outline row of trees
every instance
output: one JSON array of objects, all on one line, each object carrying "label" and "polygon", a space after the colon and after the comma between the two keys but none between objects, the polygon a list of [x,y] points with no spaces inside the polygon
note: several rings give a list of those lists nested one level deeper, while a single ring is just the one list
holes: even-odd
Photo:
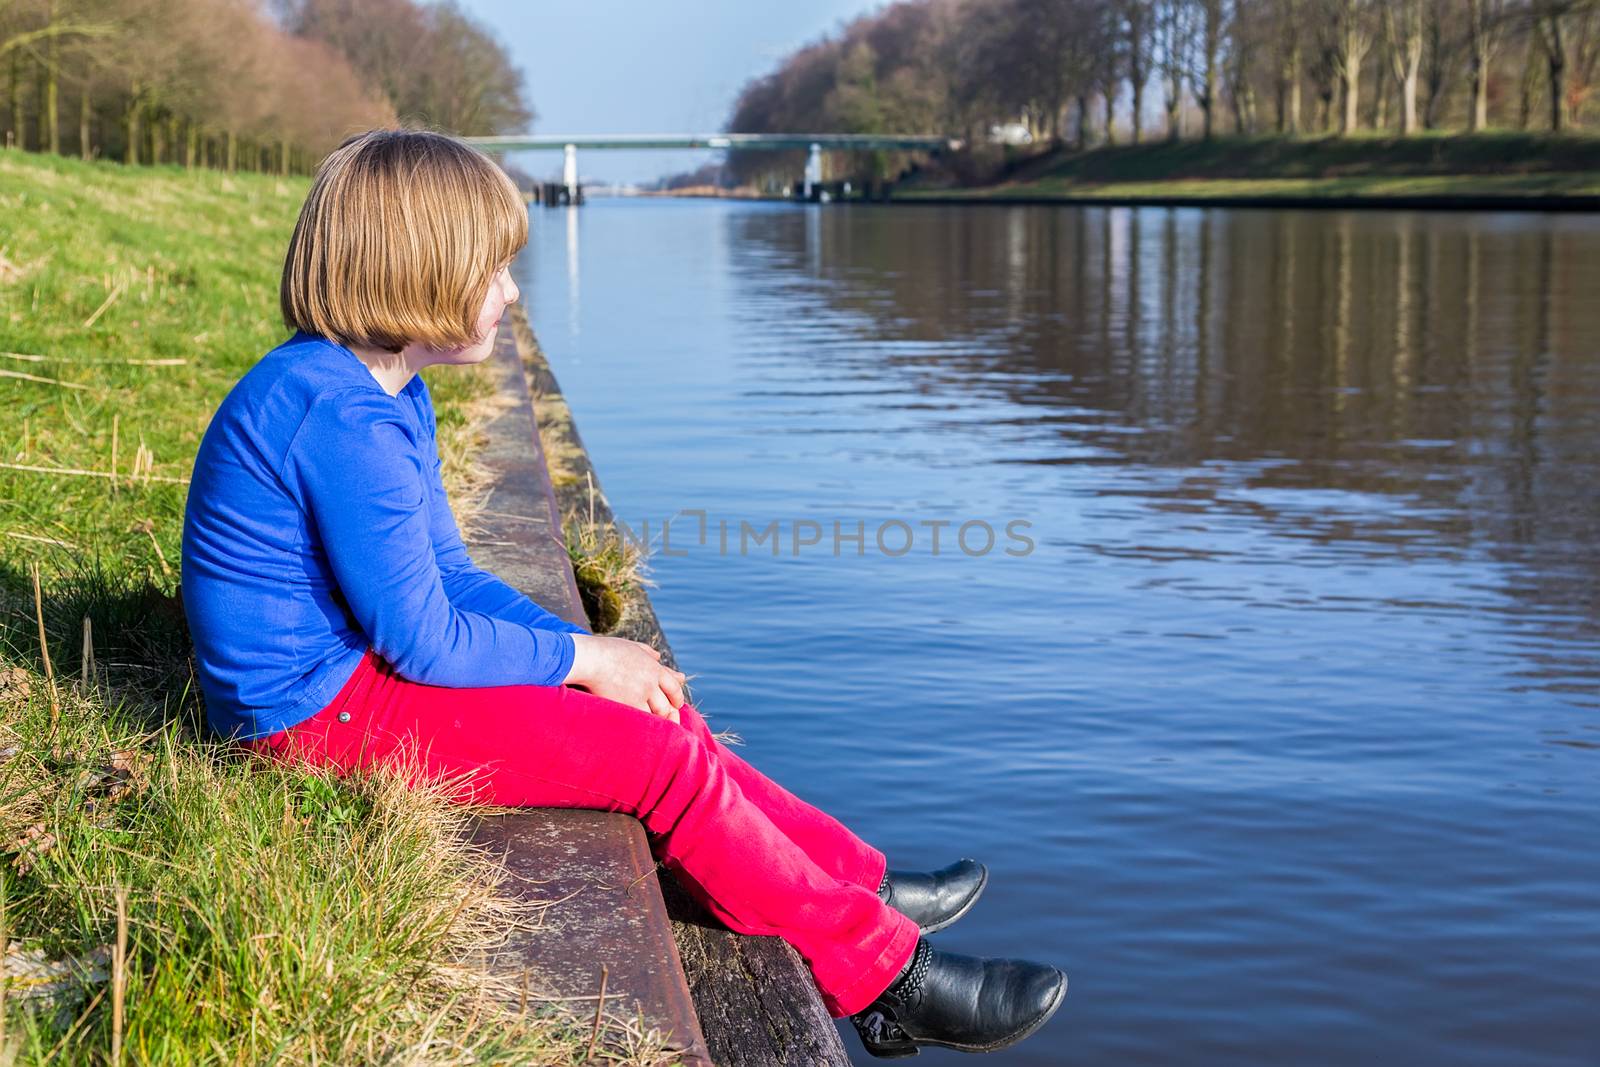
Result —
[{"label": "row of trees", "polygon": [[770,74],[745,86],[728,124],[732,131],[959,132],[978,144],[995,124],[1021,122],[1036,139],[1073,142],[1141,140],[1153,131],[1170,138],[1224,131],[1297,133],[1390,129],[1402,134],[1449,125],[1481,130],[1494,123],[1561,130],[1586,119],[1600,59],[1600,0],[904,0],[797,51]]},{"label": "row of trees", "polygon": [[532,121],[520,73],[488,32],[449,1],[427,5],[416,0],[274,0],[269,7],[255,0],[0,0],[0,83],[7,95],[0,121],[7,147],[145,162],[305,172],[352,130],[404,121],[467,135],[516,132]]}]

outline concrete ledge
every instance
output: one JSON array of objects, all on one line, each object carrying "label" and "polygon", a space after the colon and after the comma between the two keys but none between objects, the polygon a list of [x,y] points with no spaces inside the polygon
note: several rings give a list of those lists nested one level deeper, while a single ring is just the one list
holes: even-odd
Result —
[{"label": "concrete ledge", "polygon": [[[530,809],[507,814],[483,814],[473,821],[472,839],[504,856],[518,894],[530,902],[552,902],[537,929],[516,932],[486,963],[489,969],[546,997],[596,998],[605,966],[607,1003],[663,1033],[688,1065],[710,1063],[668,920],[653,857],[641,823],[625,815],[587,810]],[[505,404],[485,429],[488,441],[480,457],[493,474],[493,487],[468,541],[474,560],[562,618],[586,625],[563,536],[517,344],[511,330],[503,330],[491,359]]]}]

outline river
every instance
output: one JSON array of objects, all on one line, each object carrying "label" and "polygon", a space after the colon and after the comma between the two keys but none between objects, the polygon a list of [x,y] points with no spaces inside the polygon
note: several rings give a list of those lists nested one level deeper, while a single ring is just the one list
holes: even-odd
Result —
[{"label": "river", "polygon": [[[1600,1053],[1600,217],[1569,215],[1058,207],[802,206],[738,202],[596,200],[578,210],[534,210],[531,243],[516,269],[533,320],[619,518],[655,541],[653,602],[712,726],[741,734],[751,761],[912,868],[973,856],[991,866],[991,884],[975,911],[933,941],[958,952],[1043,958],[1069,973],[1068,999],[1044,1031],[986,1062],[1013,1064],[1596,1064]],[[929,1051],[920,1063],[979,1062]]]}]

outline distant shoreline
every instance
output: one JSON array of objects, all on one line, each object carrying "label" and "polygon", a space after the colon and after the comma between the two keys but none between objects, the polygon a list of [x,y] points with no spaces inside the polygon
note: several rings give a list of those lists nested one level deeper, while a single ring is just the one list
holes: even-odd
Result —
[{"label": "distant shoreline", "polygon": [[1600,212],[1600,193],[1554,193],[1477,192],[1402,193],[1330,191],[1302,190],[1297,191],[1249,190],[1246,182],[1218,182],[1213,190],[1204,187],[1213,183],[1141,183],[1137,190],[1106,186],[1069,193],[1050,193],[1023,186],[929,192],[907,191],[889,202],[903,205],[920,204],[1014,206],[1111,206],[1266,208],[1317,210],[1383,209],[1390,210],[1570,212]]},{"label": "distant shoreline", "polygon": [[[1255,136],[1107,145],[1089,149],[1009,150],[1009,161],[990,165],[982,184],[973,178],[973,159],[932,160],[895,185],[891,203],[956,204],[1255,207],[1311,209],[1375,209],[1570,212],[1600,212],[1600,137],[1500,131],[1480,134],[1423,134],[1409,137]],[[754,197],[754,190],[720,190],[705,185],[690,191],[665,191],[657,195]]]},{"label": "distant shoreline", "polygon": [[[1111,186],[1074,193],[1042,193],[1025,186],[939,191],[908,191],[882,201],[835,201],[829,206],[998,206],[1201,207],[1318,210],[1393,210],[1600,213],[1600,193],[1464,193],[1412,194],[1239,191],[1240,182],[1226,182],[1227,192],[1191,188],[1194,183],[1172,183],[1172,191],[1142,185],[1138,193]],[[732,190],[706,191],[672,191],[634,194],[654,198],[711,199],[800,203],[791,197]]]}]

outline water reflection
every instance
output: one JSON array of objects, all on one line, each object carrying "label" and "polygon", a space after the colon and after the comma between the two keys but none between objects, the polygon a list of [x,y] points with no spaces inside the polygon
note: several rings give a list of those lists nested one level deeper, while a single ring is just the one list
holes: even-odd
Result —
[{"label": "water reflection", "polygon": [[[901,207],[726,215],[753,274],[817,288],[867,346],[823,346],[814,353],[825,377],[899,372],[954,409],[990,400],[1019,413],[1015,449],[992,458],[1005,464],[1135,464],[1142,476],[1098,486],[1106,496],[1137,494],[1151,507],[1244,514],[1292,539],[1297,553],[1332,547],[1441,560],[1479,551],[1510,564],[1505,591],[1561,634],[1593,637],[1600,615],[1600,576],[1593,530],[1600,515],[1597,364],[1590,339],[1600,336],[1600,266],[1591,254],[1600,226],[1590,218],[1389,213],[1020,208],[961,212]],[[945,429],[991,431],[956,418]],[[848,366],[868,351],[874,366]]]},{"label": "water reflection", "polygon": [[[1599,802],[1593,467],[1600,223],[1581,218],[1106,209],[856,208],[657,201],[582,208],[583,315],[573,319],[577,279],[560,219],[539,223],[523,287],[613,504],[638,517],[693,507],[736,519],[1031,518],[1040,547],[1029,556],[658,554],[652,597],[703,706],[746,739],[754,760],[912,867],[975,854],[996,871],[981,908],[939,937],[955,951],[1036,956],[1065,964],[1074,990],[1056,1023],[1000,1059],[1009,1064],[1594,1064],[1600,860],[1591,848]],[[925,1052],[928,1067],[966,1058]]]}]

